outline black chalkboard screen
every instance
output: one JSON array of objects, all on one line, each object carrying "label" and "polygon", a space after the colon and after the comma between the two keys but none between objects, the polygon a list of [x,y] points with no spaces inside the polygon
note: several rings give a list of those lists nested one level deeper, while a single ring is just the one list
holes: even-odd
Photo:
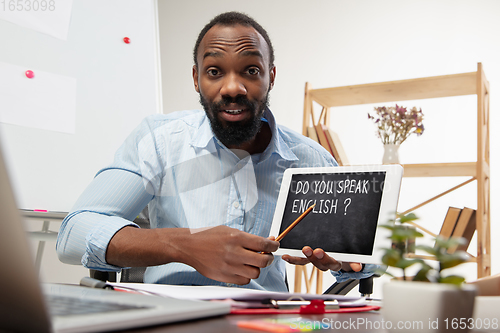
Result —
[{"label": "black chalkboard screen", "polygon": [[[379,222],[385,223],[391,215],[387,213],[392,211],[392,219],[396,210],[402,173],[401,166],[365,166],[361,167],[349,167],[290,169],[284,177],[276,211],[271,234],[276,236],[282,232],[309,207],[315,203],[314,209],[280,241],[280,249],[293,250],[301,254],[301,249],[305,246],[324,249],[326,252],[350,256],[373,257],[376,247],[377,235],[384,232],[376,228]],[[385,240],[379,238],[379,244]],[[278,229],[275,224],[280,224]],[[284,253],[294,254],[289,251]]]},{"label": "black chalkboard screen", "polygon": [[310,214],[285,236],[280,246],[299,250],[307,245],[313,248],[321,247],[328,252],[350,253],[368,255],[372,254],[374,241],[386,172],[350,173],[318,174],[293,174],[283,217],[280,233],[284,230],[312,204],[317,204]]}]

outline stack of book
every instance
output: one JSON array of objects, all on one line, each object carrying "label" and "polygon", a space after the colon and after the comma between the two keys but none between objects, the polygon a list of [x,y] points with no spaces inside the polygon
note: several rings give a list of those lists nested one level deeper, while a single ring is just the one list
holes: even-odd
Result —
[{"label": "stack of book", "polygon": [[319,143],[321,145],[332,155],[340,166],[344,166],[349,164],[346,154],[343,148],[339,138],[338,134],[330,130],[326,125],[322,124],[318,124],[308,128],[307,135],[308,133],[308,137]]},{"label": "stack of book", "polygon": [[456,238],[465,238],[466,240],[465,244],[459,245],[448,250],[449,254],[458,250],[466,252],[476,229],[476,210],[466,207],[462,209],[454,207],[449,207],[449,208],[439,234],[440,237],[447,239],[451,237]]}]

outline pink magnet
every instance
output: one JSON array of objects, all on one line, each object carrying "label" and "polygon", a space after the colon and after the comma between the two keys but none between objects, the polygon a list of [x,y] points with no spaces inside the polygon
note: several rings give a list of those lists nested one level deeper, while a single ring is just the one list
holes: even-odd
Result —
[{"label": "pink magnet", "polygon": [[25,73],[26,77],[30,79],[34,78],[34,76],[35,76],[33,71],[29,70],[28,69]]},{"label": "pink magnet", "polygon": [[130,38],[128,37],[124,37],[123,40],[126,44],[129,44],[130,42]]}]

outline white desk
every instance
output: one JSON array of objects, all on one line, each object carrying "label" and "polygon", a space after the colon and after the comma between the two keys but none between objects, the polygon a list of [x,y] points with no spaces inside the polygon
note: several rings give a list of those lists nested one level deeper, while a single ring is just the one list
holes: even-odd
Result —
[{"label": "white desk", "polygon": [[24,219],[33,219],[43,221],[42,227],[40,231],[33,231],[28,233],[29,237],[35,240],[39,240],[35,261],[35,266],[38,273],[40,270],[41,262],[46,241],[51,241],[57,239],[58,232],[53,231],[49,230],[50,222],[61,222],[65,218],[68,213],[66,212],[49,212],[26,210],[20,210],[21,214]]}]

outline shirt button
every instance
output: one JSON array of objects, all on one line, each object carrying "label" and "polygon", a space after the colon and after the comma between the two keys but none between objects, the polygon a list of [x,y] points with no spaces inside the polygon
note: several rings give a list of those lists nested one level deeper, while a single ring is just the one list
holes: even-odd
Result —
[{"label": "shirt button", "polygon": [[233,207],[236,208],[238,208],[240,205],[238,201],[234,201],[233,203]]}]

